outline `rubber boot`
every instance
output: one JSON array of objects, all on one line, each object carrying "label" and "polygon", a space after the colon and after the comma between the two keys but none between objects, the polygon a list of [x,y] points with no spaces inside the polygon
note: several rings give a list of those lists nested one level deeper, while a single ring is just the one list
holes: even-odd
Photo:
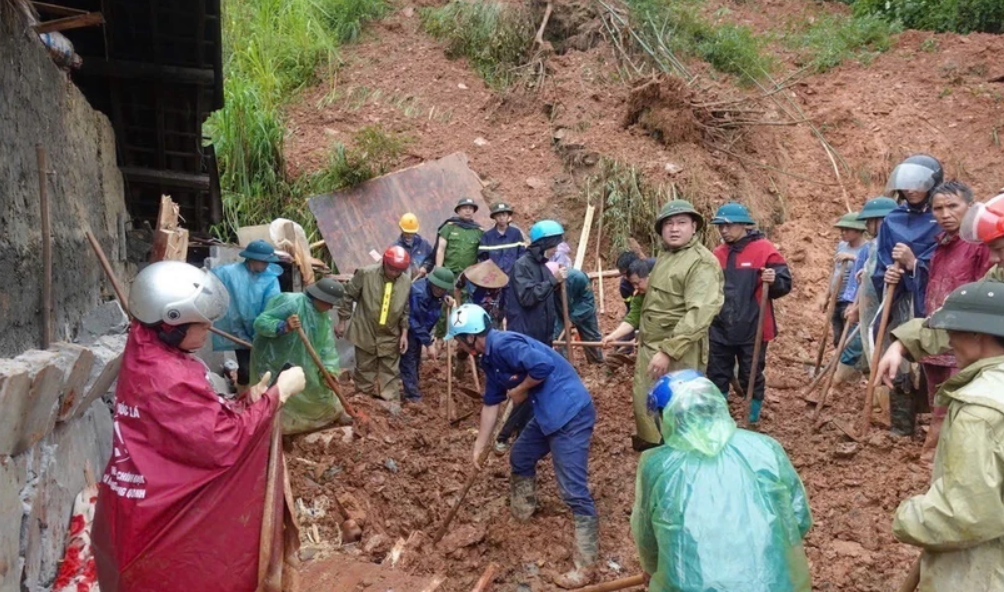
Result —
[{"label": "rubber boot", "polygon": [[574,515],[575,549],[573,556],[574,569],[556,577],[553,583],[563,589],[576,589],[589,585],[593,580],[595,575],[593,568],[596,562],[598,554],[598,516],[586,516]]},{"label": "rubber boot", "polygon": [[888,387],[880,386],[875,386],[873,405],[873,409],[877,409],[878,414],[875,418],[877,423],[887,428],[891,426],[890,407],[890,396]]},{"label": "rubber boot", "polygon": [[536,481],[535,477],[527,477],[515,475],[511,475],[511,487],[510,506],[511,512],[516,519],[524,522],[530,519],[535,511],[536,507]]},{"label": "rubber boot", "polygon": [[861,377],[861,373],[854,367],[839,362],[833,380],[833,387],[839,386],[841,384],[853,384],[858,382]]},{"label": "rubber boot", "polygon": [[896,436],[906,437],[914,435],[916,419],[916,407],[913,392],[903,388],[903,384],[897,383],[894,388],[890,393],[891,421],[891,433]]},{"label": "rubber boot", "polygon": [[751,402],[749,415],[748,420],[749,424],[758,424],[762,407],[762,400],[753,399]]}]

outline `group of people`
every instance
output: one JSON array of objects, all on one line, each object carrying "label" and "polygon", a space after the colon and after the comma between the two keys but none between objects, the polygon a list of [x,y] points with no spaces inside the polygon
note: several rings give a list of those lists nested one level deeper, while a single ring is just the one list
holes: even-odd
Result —
[{"label": "group of people", "polygon": [[[277,293],[272,247],[252,242],[242,253],[245,261],[208,272],[173,261],[151,265],[138,275],[129,297],[134,319],[116,393],[115,446],[99,492],[94,540],[102,586],[112,590],[158,589],[164,568],[201,553],[214,558],[225,548],[227,561],[206,562],[174,582],[238,591],[255,589],[269,427],[280,414],[286,434],[308,431],[346,420],[321,371],[303,355],[313,348],[327,371],[339,371],[334,337],[344,335],[355,345],[357,390],[389,400],[404,399],[420,399],[418,376],[423,350],[435,356],[438,334],[478,360],[485,378],[482,408],[471,461],[480,468],[489,449],[510,454],[510,510],[517,520],[529,520],[537,509],[537,464],[550,454],[560,495],[573,516],[573,568],[553,580],[563,589],[591,583],[599,556],[599,515],[589,487],[589,451],[598,411],[579,374],[551,345],[564,326],[558,321],[562,294],[593,301],[588,279],[562,261],[565,228],[554,220],[537,221],[525,239],[504,202],[490,209],[495,226],[484,232],[474,220],[476,202],[463,198],[431,244],[419,236],[419,220],[409,213],[400,219],[401,235],[377,264],[358,269],[347,284],[324,278],[298,294]],[[780,445],[766,435],[737,428],[726,402],[735,381],[753,384],[748,422],[757,424],[764,403],[766,345],[779,334],[772,304],[792,289],[792,275],[779,251],[757,229],[750,210],[737,202],[724,204],[711,220],[722,242],[712,252],[701,242],[705,218],[686,200],[673,200],[661,210],[654,225],[661,244],[653,260],[626,252],[618,260],[626,309],[621,325],[601,339],[605,345],[633,338],[636,358],[633,380],[634,447],[640,454],[631,528],[650,590],[773,592],[811,590],[803,539],[813,523],[804,487]],[[836,223],[843,233],[831,289],[838,291],[835,322],[862,326],[840,356],[846,367],[860,366],[876,342],[873,325],[882,306],[892,309],[891,335],[877,371],[892,389],[893,428],[910,434],[915,414],[910,361],[924,368],[935,416],[943,420],[930,491],[905,501],[896,512],[893,531],[900,540],[923,547],[921,591],[1004,589],[1004,273],[995,265],[1004,254],[1004,195],[977,205],[963,183],[942,181],[940,162],[920,155],[900,163],[889,179],[890,198],[876,198]],[[254,345],[237,356],[244,397],[222,400],[208,385],[205,366],[194,356],[214,323]],[[594,314],[574,314],[580,335],[599,334]],[[766,290],[766,314],[761,320],[758,303]]]}]

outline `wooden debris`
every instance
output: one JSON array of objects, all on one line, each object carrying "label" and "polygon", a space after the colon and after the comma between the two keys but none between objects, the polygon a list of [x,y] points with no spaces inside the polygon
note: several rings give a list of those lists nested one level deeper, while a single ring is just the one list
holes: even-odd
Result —
[{"label": "wooden debris", "polygon": [[150,258],[151,263],[168,260],[187,261],[188,241],[188,230],[180,227],[180,208],[168,195],[162,195]]}]

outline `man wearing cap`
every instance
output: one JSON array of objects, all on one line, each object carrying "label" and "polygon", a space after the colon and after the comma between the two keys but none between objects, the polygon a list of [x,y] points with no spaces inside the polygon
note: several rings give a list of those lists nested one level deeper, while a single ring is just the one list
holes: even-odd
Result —
[{"label": "man wearing cap", "polygon": [[453,289],[455,278],[449,268],[437,267],[428,276],[415,280],[411,285],[409,303],[410,310],[409,315],[408,347],[401,359],[400,368],[405,400],[416,401],[422,399],[419,384],[419,372],[422,355],[422,348],[426,347],[433,358],[437,357],[436,347],[431,331],[439,320],[444,300],[449,307],[455,304],[448,292]]},{"label": "man wearing cap", "polygon": [[[280,293],[278,278],[283,270],[276,264],[280,258],[275,255],[273,246],[263,240],[254,240],[239,254],[245,261],[216,267],[210,270],[226,287],[231,296],[229,308],[224,316],[215,323],[215,327],[250,342],[255,338],[254,323],[256,318],[261,314],[269,300]],[[243,392],[249,384],[251,350],[236,344],[230,340],[213,334],[213,351],[234,351],[238,366],[236,383],[239,392]]]},{"label": "man wearing cap", "polygon": [[401,247],[409,254],[410,260],[409,271],[413,277],[423,277],[431,270],[433,262],[430,256],[433,250],[431,244],[418,234],[420,227],[417,216],[410,212],[403,215],[399,220],[400,236],[393,244]]},{"label": "man wearing cap", "polygon": [[634,376],[633,403],[637,433],[632,439],[634,449],[639,451],[659,445],[661,436],[646,408],[647,396],[653,381],[670,371],[690,368],[704,372],[708,363],[709,341],[708,332],[711,324],[723,304],[723,274],[717,259],[700,241],[699,233],[705,222],[689,201],[673,200],[664,206],[655,222],[655,232],[661,236],[663,244],[650,277],[639,321],[639,349]]},{"label": "man wearing cap", "polygon": [[[931,349],[939,341],[951,348],[961,370],[942,385],[935,396],[937,404],[948,408],[936,450],[930,490],[902,502],[894,514],[893,533],[898,540],[921,548],[919,592],[936,592],[946,590],[1004,590],[1004,461],[1004,283],[984,280],[960,286],[948,296],[944,304],[926,322],[916,318],[892,333],[900,339],[888,349],[879,367],[883,380],[891,387],[903,354],[915,360],[936,352]],[[938,339],[919,341],[907,329],[912,325],[922,324],[929,337],[938,334]],[[999,267],[988,272],[1000,276]]]},{"label": "man wearing cap", "polygon": [[477,262],[479,244],[483,234],[481,227],[474,220],[474,215],[479,207],[471,198],[464,198],[459,200],[454,210],[456,215],[445,221],[439,228],[435,260],[435,267],[448,267],[457,278],[467,267]]},{"label": "man wearing cap", "polygon": [[[851,275],[851,269],[858,254],[866,244],[865,232],[866,224],[858,219],[858,212],[851,212],[841,216],[834,225],[840,232],[841,240],[838,244],[834,260],[834,267],[830,280],[830,291],[837,291],[837,300],[830,320],[833,333],[832,337],[834,345],[837,346],[844,327],[846,309],[854,302],[846,300],[845,291]],[[826,306],[825,301],[822,306]]]},{"label": "man wearing cap", "polygon": [[[711,325],[708,377],[723,394],[728,393],[737,363],[739,383],[746,389],[751,372],[755,373],[754,385],[748,420],[751,425],[758,422],[764,397],[765,385],[764,373],[767,345],[778,334],[773,301],[788,294],[792,286],[791,273],[784,259],[773,244],[765,238],[763,233],[753,228],[754,222],[747,208],[741,204],[733,202],[720,207],[712,221],[724,242],[713,251],[724,272],[724,304]],[[752,359],[758,325],[763,322],[762,342],[758,361]],[[759,318],[759,301],[766,283],[768,301],[764,319]]]},{"label": "man wearing cap", "polygon": [[251,378],[256,384],[267,372],[276,377],[286,363],[302,366],[307,382],[303,392],[292,397],[283,408],[282,425],[284,434],[295,434],[322,428],[335,422],[350,423],[352,419],[346,414],[335,394],[329,389],[320,370],[309,354],[299,334],[301,329],[321,359],[325,368],[335,376],[340,370],[331,319],[327,313],[340,303],[344,290],[340,283],[330,278],[324,278],[306,287],[305,293],[282,293],[272,298],[263,312],[254,322],[255,335],[251,357]]},{"label": "man wearing cap", "polygon": [[[493,205],[490,210],[495,226],[484,233],[481,237],[478,252],[479,261],[490,260],[494,262],[505,275],[511,276],[514,264],[524,251],[526,246],[522,231],[515,226],[511,225],[513,210],[509,204],[501,202]],[[499,308],[504,313],[505,302],[508,291],[507,287],[503,289],[500,295]]]},{"label": "man wearing cap", "polygon": [[335,333],[340,337],[346,333],[346,325],[351,317],[352,322],[348,329],[347,338],[355,347],[356,367],[354,377],[356,388],[361,392],[373,394],[386,401],[397,401],[400,397],[400,357],[408,348],[410,279],[406,273],[411,259],[401,246],[391,246],[385,251],[382,262],[357,269],[345,289],[345,296],[338,310],[339,320]]}]

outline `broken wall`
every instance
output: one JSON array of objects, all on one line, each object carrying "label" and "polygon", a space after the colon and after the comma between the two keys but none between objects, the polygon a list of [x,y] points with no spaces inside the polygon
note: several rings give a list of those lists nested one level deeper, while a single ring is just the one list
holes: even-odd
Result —
[{"label": "broken wall", "polygon": [[109,120],[90,106],[82,94],[51,61],[43,45],[11,3],[0,0],[0,162],[0,268],[3,272],[3,284],[0,288],[0,357],[16,355],[41,343],[42,321],[42,267],[38,169],[35,144],[41,144],[46,151],[51,225],[53,272],[53,341],[72,339],[82,316],[100,303],[102,292],[112,294],[96,258],[83,234],[87,229],[94,233],[119,276],[124,278],[124,239],[121,235],[126,219],[123,182],[116,164],[114,135]]}]

